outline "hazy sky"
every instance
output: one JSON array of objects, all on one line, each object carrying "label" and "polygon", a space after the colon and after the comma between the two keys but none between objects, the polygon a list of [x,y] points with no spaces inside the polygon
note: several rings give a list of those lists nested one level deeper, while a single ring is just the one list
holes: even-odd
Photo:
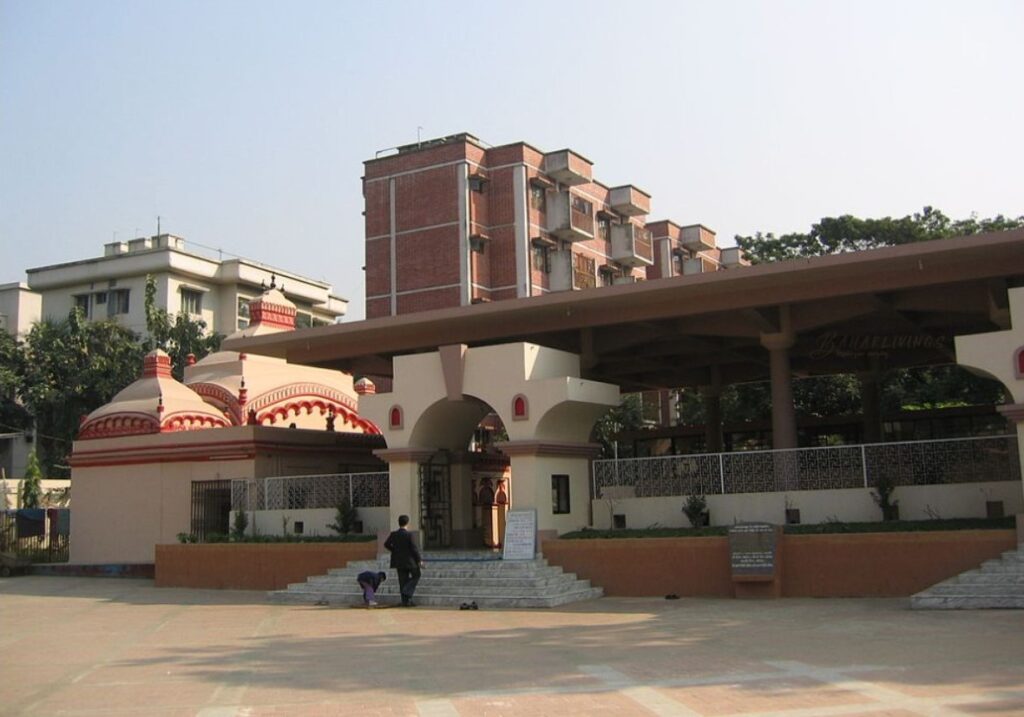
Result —
[{"label": "hazy sky", "polygon": [[546,151],[569,146],[595,162],[595,177],[608,184],[634,183],[652,194],[653,217],[709,225],[729,244],[735,234],[805,230],[820,217],[844,213],[903,216],[929,203],[954,216],[1024,213],[1024,60],[1020,49],[1024,2],[640,2],[222,2],[0,0],[0,283],[23,280],[25,268],[98,256],[105,242],[155,232],[158,214],[164,231],[334,283],[335,292],[351,300],[349,320],[363,318],[362,162],[381,149],[424,138],[467,131],[494,145],[523,139]]}]

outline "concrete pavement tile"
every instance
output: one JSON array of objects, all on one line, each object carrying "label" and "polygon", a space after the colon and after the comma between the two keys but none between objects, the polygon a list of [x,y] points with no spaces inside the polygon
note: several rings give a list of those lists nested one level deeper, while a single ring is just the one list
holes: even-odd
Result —
[{"label": "concrete pavement tile", "polygon": [[658,691],[679,702],[698,713],[706,716],[788,710],[811,710],[835,707],[875,703],[872,699],[853,691],[834,687],[826,683],[807,678],[793,677],[781,677],[777,679],[727,684],[689,686],[682,688],[658,688]]}]

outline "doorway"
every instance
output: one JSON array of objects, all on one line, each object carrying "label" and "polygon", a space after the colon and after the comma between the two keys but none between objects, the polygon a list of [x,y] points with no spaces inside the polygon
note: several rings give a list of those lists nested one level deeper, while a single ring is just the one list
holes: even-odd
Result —
[{"label": "doorway", "polygon": [[424,549],[451,548],[452,540],[451,462],[447,451],[439,451],[427,462],[419,465],[419,489],[421,509],[420,524]]}]

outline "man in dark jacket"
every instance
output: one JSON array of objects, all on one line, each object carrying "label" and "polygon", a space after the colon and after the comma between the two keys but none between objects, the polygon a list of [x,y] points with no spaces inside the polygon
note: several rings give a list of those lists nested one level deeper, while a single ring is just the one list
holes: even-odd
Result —
[{"label": "man in dark jacket", "polygon": [[391,553],[390,562],[390,567],[396,569],[399,580],[401,599],[401,606],[406,607],[414,606],[412,600],[421,572],[423,561],[412,535],[406,528],[410,518],[406,515],[400,515],[398,519],[399,528],[390,534],[383,546]]}]

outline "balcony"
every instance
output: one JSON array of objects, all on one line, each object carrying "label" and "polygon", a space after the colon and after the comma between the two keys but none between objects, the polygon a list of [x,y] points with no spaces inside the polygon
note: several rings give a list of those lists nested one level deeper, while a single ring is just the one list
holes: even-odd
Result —
[{"label": "balcony", "polygon": [[552,291],[562,291],[595,288],[597,284],[595,260],[582,254],[569,251],[558,251],[550,254],[550,287]]},{"label": "balcony", "polygon": [[632,267],[653,265],[653,250],[651,234],[647,229],[631,222],[611,226],[611,257],[613,261],[622,265]]},{"label": "balcony", "polygon": [[639,282],[643,280],[631,274],[620,276],[616,276],[613,280],[613,285],[621,285],[634,284]]},{"label": "balcony", "polygon": [[592,204],[588,201],[571,193],[567,190],[548,194],[547,211],[548,231],[554,236],[567,241],[582,241],[594,239],[595,224]]},{"label": "balcony", "polygon": [[544,154],[544,172],[554,180],[564,185],[573,186],[592,182],[592,162],[568,149]]},{"label": "balcony", "polygon": [[694,252],[716,248],[715,232],[702,225],[699,224],[682,227],[681,232],[680,242],[683,247]]},{"label": "balcony", "polygon": [[702,256],[686,259],[682,263],[682,271],[683,275],[693,275],[717,271],[719,265],[709,258]]},{"label": "balcony", "polygon": [[609,204],[614,211],[625,216],[642,216],[650,213],[650,195],[632,185],[625,185],[617,187],[610,188]]},{"label": "balcony", "polygon": [[732,268],[742,266],[749,266],[750,262],[745,257],[739,247],[726,247],[721,250],[721,264],[723,268]]}]

